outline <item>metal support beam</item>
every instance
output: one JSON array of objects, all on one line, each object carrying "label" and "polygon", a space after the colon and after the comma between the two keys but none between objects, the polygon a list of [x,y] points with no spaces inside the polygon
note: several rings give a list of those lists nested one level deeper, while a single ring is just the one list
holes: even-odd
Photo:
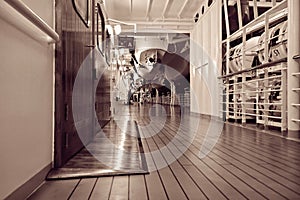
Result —
[{"label": "metal support beam", "polygon": [[238,18],[239,29],[241,29],[243,27],[242,18],[242,11],[241,4],[241,0],[237,0],[237,4]]},{"label": "metal support beam", "polygon": [[288,131],[300,131],[300,124],[296,121],[291,120],[294,119],[298,119],[299,121],[300,115],[300,111],[299,107],[292,106],[295,104],[300,104],[300,91],[293,91],[293,88],[300,88],[299,78],[298,76],[294,76],[294,74],[300,72],[300,65],[299,60],[292,58],[296,55],[299,55],[300,51],[300,37],[299,39],[300,31],[300,27],[299,23],[300,17],[300,1],[292,0],[288,0],[288,72],[288,76],[287,80],[288,84],[287,94],[288,98]]},{"label": "metal support beam", "polygon": [[[250,67],[249,66],[245,66],[245,61],[246,59],[245,54],[246,48],[245,50],[246,42],[246,29],[243,29],[242,38],[242,43],[243,47],[242,48],[242,69],[243,71],[246,67]],[[246,103],[246,91],[245,87],[246,79],[246,73],[243,73],[242,76],[242,103]],[[244,104],[240,105],[242,106],[242,124],[246,124],[246,114],[245,116],[246,110],[246,105]]]},{"label": "metal support beam", "polygon": [[178,14],[178,18],[181,18],[182,13],[186,6],[189,0],[185,0],[185,1],[180,10]]},{"label": "metal support beam", "polygon": [[253,6],[254,18],[257,18],[258,16],[258,11],[257,4],[257,0],[253,0]]},{"label": "metal support beam", "polygon": [[[249,5],[250,7],[254,7],[255,1],[256,1],[257,8],[258,7],[265,8],[269,8],[274,6],[276,5],[276,1],[275,4],[272,2],[266,2],[254,0],[251,1],[249,1]],[[235,6],[235,5],[237,2],[237,0],[229,0],[228,2],[228,6]]]},{"label": "metal support beam", "polygon": [[151,11],[153,2],[153,0],[148,0],[147,6],[146,17],[146,18],[149,22],[150,18],[149,15]]},{"label": "metal support beam", "polygon": [[[264,2],[258,1],[256,0],[256,3],[257,7],[262,8],[269,8],[273,7],[273,6],[272,2]],[[255,0],[251,1],[249,1],[249,5],[250,7],[254,7],[255,1],[254,3]]]},{"label": "metal support beam", "polygon": [[174,0],[167,0],[163,11],[162,13],[162,17],[165,18],[166,14],[167,13],[168,13],[171,6]]},{"label": "metal support beam", "polygon": [[[227,0],[223,0],[224,11],[225,17],[225,23],[226,29],[227,39],[230,35],[230,27],[229,23],[228,10]],[[227,57],[229,57],[228,55]]]},{"label": "metal support beam", "polygon": [[130,13],[132,13],[133,9],[133,0],[130,0]]},{"label": "metal support beam", "polygon": [[[287,90],[287,70],[285,69],[283,70],[282,71],[281,83],[282,95],[282,104],[281,108],[282,124],[281,131],[283,132],[287,130]],[[282,63],[281,66],[282,68],[286,68],[286,63]]]},{"label": "metal support beam", "polygon": [[[178,20],[180,21],[134,21],[136,22],[130,21],[123,21],[119,23],[121,23],[127,25],[125,24],[130,25],[134,25],[132,24],[141,25],[167,25],[178,26],[176,25],[185,26],[192,26],[194,25],[192,21],[188,22],[186,21],[182,21]],[[117,20],[109,19],[108,21],[119,21]]]},{"label": "metal support beam", "polygon": [[[264,55],[264,59],[263,64],[267,63],[268,61],[269,49],[268,45],[269,33],[269,15],[267,12],[265,15],[265,32]],[[269,123],[268,112],[269,112],[267,106],[269,103],[269,91],[266,89],[263,92],[264,101],[264,105],[263,112],[265,116],[264,117],[264,128],[267,129],[268,129],[268,121]],[[268,70],[266,67],[264,70],[264,77],[265,79],[263,83],[264,84],[264,88],[267,88],[269,87],[269,81],[268,76],[269,78]]]}]

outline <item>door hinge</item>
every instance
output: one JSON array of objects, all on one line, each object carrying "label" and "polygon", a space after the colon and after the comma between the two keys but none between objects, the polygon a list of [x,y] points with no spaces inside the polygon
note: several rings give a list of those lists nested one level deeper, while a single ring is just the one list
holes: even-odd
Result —
[{"label": "door hinge", "polygon": [[69,146],[69,136],[68,132],[65,132],[65,148],[68,148]]},{"label": "door hinge", "polygon": [[67,122],[69,118],[68,114],[69,116],[69,105],[67,104],[65,104],[65,119]]}]

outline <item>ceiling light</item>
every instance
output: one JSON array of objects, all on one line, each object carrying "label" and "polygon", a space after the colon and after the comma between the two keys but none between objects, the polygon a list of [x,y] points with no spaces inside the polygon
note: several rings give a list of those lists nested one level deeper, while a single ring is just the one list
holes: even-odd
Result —
[{"label": "ceiling light", "polygon": [[118,35],[121,33],[121,25],[117,24],[119,25],[115,25],[114,28],[115,34]]},{"label": "ceiling light", "polygon": [[112,35],[113,35],[113,29],[111,25],[106,25],[106,28],[109,34]]}]

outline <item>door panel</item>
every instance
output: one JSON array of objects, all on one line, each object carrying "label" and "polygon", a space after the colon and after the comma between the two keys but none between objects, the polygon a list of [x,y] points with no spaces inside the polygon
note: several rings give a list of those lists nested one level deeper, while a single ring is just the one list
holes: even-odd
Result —
[{"label": "door panel", "polygon": [[110,94],[111,88],[110,90],[111,84],[111,73],[113,72],[106,71],[105,70],[100,79],[96,90],[95,107],[97,109],[95,109],[97,117],[97,122],[95,123],[99,123],[102,128],[110,119],[111,113],[110,109],[111,107],[111,92]]},{"label": "door panel", "polygon": [[[99,86],[96,90],[96,94],[93,94],[93,89],[96,83],[93,73],[98,66],[95,66],[92,57],[91,51],[95,44],[95,39],[93,36],[96,32],[104,38],[105,36],[104,23],[104,19],[102,19],[103,24],[99,25],[95,19],[95,7],[90,6],[91,12],[91,24],[88,29],[73,9],[72,0],[66,1],[56,1],[56,30],[60,37],[60,41],[56,44],[55,51],[55,133],[54,164],[56,168],[61,167],[86,144],[93,139],[95,132],[95,123],[99,123],[102,127],[109,120],[111,115],[110,110],[111,105],[110,100],[110,72],[105,72],[101,78]],[[74,123],[72,107],[72,93],[76,77],[82,63],[87,56],[91,56],[90,60],[92,60],[91,64],[83,71],[84,77],[79,86],[81,96],[79,97],[82,101],[75,106],[80,109],[80,118]],[[98,0],[89,0],[93,5],[99,3]],[[91,84],[90,88],[84,87]],[[96,116],[94,116],[94,110],[96,110]],[[81,133],[79,138],[77,131]],[[98,26],[98,31],[94,30]]]},{"label": "door panel", "polygon": [[[82,90],[82,95],[87,94],[88,101],[86,101],[87,105],[77,105],[82,107],[83,112],[82,113],[83,119],[77,122],[74,122],[72,110],[72,95],[73,87],[77,73],[83,61],[89,54],[91,49],[86,46],[93,44],[92,29],[95,26],[86,27],[79,18],[73,8],[71,1],[56,1],[56,30],[60,36],[61,40],[56,45],[56,49],[55,53],[56,57],[55,78],[55,134],[55,167],[60,167],[66,162],[83,147],[83,143],[88,143],[93,137],[94,132],[92,127],[93,117],[93,99],[91,95],[91,91]],[[92,71],[88,69],[84,71],[86,79],[83,83],[83,87],[86,84],[90,84],[93,82]],[[85,133],[81,140],[78,135],[75,127],[75,123],[80,124],[80,129]]]}]

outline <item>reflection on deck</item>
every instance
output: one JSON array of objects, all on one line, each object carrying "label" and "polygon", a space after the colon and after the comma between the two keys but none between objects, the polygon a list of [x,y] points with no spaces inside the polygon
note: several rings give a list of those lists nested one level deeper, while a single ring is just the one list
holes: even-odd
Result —
[{"label": "reflection on deck", "polygon": [[[200,159],[198,155],[205,136],[208,125],[212,120],[204,117],[186,113],[182,113],[175,107],[165,106],[166,119],[160,123],[150,123],[151,115],[155,115],[155,110],[150,105],[136,106],[124,106],[122,113],[116,117],[116,121],[127,118],[127,127],[130,127],[131,121],[136,121],[140,126],[144,125],[143,131],[140,130],[141,135],[146,134],[150,136],[141,139],[145,153],[152,152],[169,144],[176,134],[181,120],[180,114],[184,115],[183,120],[185,133],[193,132],[195,118],[200,119],[199,128],[193,142],[180,158],[165,167],[147,174],[119,176],[99,177],[95,178],[52,181],[48,181],[37,190],[29,199],[115,199],[119,198],[124,199],[300,199],[300,172],[299,163],[300,143],[241,127],[225,124],[222,134],[213,150],[204,159]],[[161,151],[159,162],[167,162],[167,157],[173,157],[184,147],[184,143],[173,143],[174,150]],[[148,169],[151,164],[158,165],[157,160],[147,158]],[[113,121],[107,128],[115,129],[116,125]],[[125,142],[123,147],[127,149],[136,148],[127,146]],[[161,127],[161,123],[164,123],[162,130],[158,131]]]}]

